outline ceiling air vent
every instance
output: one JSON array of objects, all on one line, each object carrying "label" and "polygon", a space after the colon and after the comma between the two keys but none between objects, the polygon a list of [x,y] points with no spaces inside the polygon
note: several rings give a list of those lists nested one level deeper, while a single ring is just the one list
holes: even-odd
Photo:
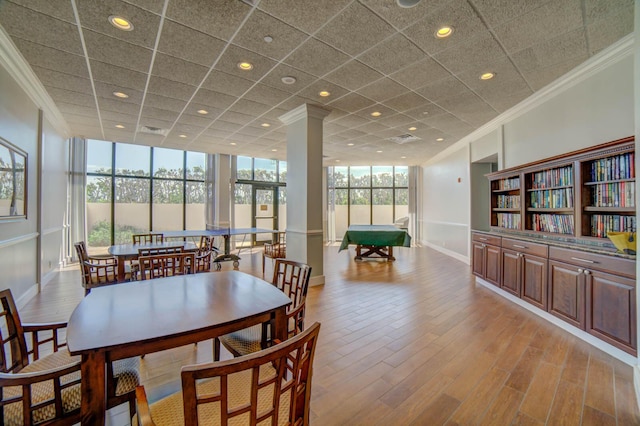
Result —
[{"label": "ceiling air vent", "polygon": [[410,134],[404,134],[402,135],[393,137],[386,139],[393,142],[394,142],[398,144],[404,144],[410,142],[417,141],[415,140],[420,140],[422,139],[418,137]]},{"label": "ceiling air vent", "polygon": [[142,125],[138,127],[138,132],[143,133],[156,135],[165,136],[168,134],[168,129],[164,129],[156,127]]}]

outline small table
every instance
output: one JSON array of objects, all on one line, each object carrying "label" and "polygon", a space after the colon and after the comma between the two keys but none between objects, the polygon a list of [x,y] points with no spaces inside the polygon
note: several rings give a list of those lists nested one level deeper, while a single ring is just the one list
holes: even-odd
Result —
[{"label": "small table", "polygon": [[81,355],[82,393],[82,425],[104,425],[106,405],[105,378],[105,362],[163,350],[202,341],[268,321],[274,321],[274,337],[283,341],[287,339],[286,308],[292,301],[275,286],[254,276],[237,271],[218,272],[184,275],[155,279],[129,284],[120,284],[93,289],[78,305],[68,321],[67,342],[71,355]]},{"label": "small table", "polygon": [[113,245],[108,248],[108,253],[117,258],[118,262],[117,267],[117,278],[119,282],[125,282],[125,261],[129,260],[138,259],[138,249],[155,249],[171,247],[182,246],[184,251],[196,251],[198,248],[196,244],[192,242],[165,242],[159,243],[127,244]]},{"label": "small table", "polygon": [[[395,261],[393,254],[393,246],[399,246],[410,247],[411,238],[408,234],[406,230],[398,228],[392,225],[351,225],[345,233],[339,251],[347,249],[349,244],[357,244],[355,260],[361,260],[364,258],[382,258],[391,261]],[[368,251],[363,253],[363,249]]]}]

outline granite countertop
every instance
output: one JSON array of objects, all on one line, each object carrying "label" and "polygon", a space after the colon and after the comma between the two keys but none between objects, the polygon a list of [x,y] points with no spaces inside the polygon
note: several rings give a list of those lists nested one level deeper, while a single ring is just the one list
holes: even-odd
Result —
[{"label": "granite countertop", "polygon": [[522,232],[514,233],[506,231],[490,230],[492,231],[478,230],[471,230],[474,232],[483,233],[522,241],[537,242],[546,244],[550,246],[554,246],[563,248],[574,249],[592,253],[601,254],[623,258],[636,261],[636,256],[623,253],[617,251],[613,244],[606,241],[590,241],[577,239],[573,237],[554,236],[544,235]]}]

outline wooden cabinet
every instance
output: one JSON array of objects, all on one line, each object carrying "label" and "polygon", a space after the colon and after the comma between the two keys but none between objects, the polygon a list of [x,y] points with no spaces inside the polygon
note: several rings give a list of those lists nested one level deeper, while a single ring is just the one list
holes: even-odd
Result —
[{"label": "wooden cabinet", "polygon": [[472,263],[472,270],[474,274],[497,286],[500,286],[501,276],[501,250],[500,245],[501,238],[487,234],[477,233],[473,233],[472,238],[472,248],[473,252]]},{"label": "wooden cabinet", "polygon": [[548,312],[585,331],[585,286],[583,269],[577,266],[568,264],[561,262],[549,260],[549,283]]},{"label": "wooden cabinet", "polygon": [[549,255],[553,260],[550,261],[549,283],[550,292],[549,299],[549,312],[601,339],[636,356],[637,353],[636,305],[635,261],[627,259],[607,256],[568,249],[551,247]]},{"label": "wooden cabinet", "polygon": [[635,280],[588,269],[584,271],[586,278],[586,304],[587,308],[586,317],[586,328],[588,332],[613,345],[623,350],[634,349],[634,355],[637,347],[636,314],[636,295]]},{"label": "wooden cabinet", "polygon": [[629,137],[585,149],[489,174],[491,185],[491,228],[553,236],[568,236],[584,239],[596,238],[606,241],[607,231],[636,231],[635,204],[635,178],[634,137]]},{"label": "wooden cabinet", "polygon": [[501,288],[506,291],[546,311],[547,302],[546,298],[547,286],[547,258],[548,249],[546,245],[505,238],[502,238],[502,251],[503,277]]}]

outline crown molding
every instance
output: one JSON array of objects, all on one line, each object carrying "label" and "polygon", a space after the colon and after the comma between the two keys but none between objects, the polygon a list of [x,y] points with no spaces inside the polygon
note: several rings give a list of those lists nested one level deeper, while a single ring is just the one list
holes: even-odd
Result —
[{"label": "crown molding", "polygon": [[50,96],[42,84],[26,61],[2,26],[0,26],[0,64],[6,69],[9,74],[25,92],[36,106],[43,111],[45,118],[65,139],[71,137],[71,131],[66,121]]},{"label": "crown molding", "polygon": [[503,125],[543,104],[563,92],[586,80],[604,69],[632,55],[634,47],[634,37],[633,33],[624,37],[606,49],[590,58],[572,70],[557,79],[500,115],[461,139],[457,142],[436,155],[423,165],[427,166],[433,164],[459,150],[465,146],[497,129]]},{"label": "crown molding", "polygon": [[304,104],[280,116],[279,120],[286,125],[288,125],[304,118],[314,118],[322,120],[331,113],[331,110],[316,105],[310,104]]}]

